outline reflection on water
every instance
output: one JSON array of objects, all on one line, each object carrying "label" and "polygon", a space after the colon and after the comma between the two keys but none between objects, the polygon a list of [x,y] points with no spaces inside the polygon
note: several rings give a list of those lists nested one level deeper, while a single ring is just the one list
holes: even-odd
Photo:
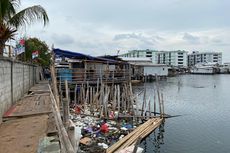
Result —
[{"label": "reflection on water", "polygon": [[[160,86],[160,90],[164,93],[165,101],[164,100],[165,108],[165,113],[174,116],[181,115],[181,116],[169,118],[165,120],[165,124],[162,129],[162,131],[158,129],[143,141],[141,145],[145,150],[146,153],[158,152],[165,153],[225,153],[230,152],[230,136],[229,132],[230,128],[230,121],[229,123],[230,115],[230,75],[183,75],[178,77],[168,78],[167,80],[159,82]],[[147,90],[147,96],[153,96],[155,83],[147,83],[134,87],[134,91],[137,93],[143,90],[145,85]],[[140,97],[140,101],[144,98]]]},{"label": "reflection on water", "polygon": [[[165,130],[164,129],[164,123],[165,125],[164,121],[160,126],[145,139],[143,141],[140,146],[145,150],[142,152],[146,153],[150,152],[155,153],[160,153],[160,146],[164,144],[164,134]],[[152,147],[149,147],[150,146]]]}]

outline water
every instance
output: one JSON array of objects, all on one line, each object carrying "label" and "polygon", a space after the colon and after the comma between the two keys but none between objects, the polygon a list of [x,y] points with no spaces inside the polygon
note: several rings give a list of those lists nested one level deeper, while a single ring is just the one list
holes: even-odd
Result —
[{"label": "water", "polygon": [[[157,130],[153,133],[141,143],[141,147],[143,147],[146,153],[225,153],[230,152],[230,89],[230,75],[181,75],[181,76],[170,78],[164,81],[159,82],[160,87],[164,94],[165,104],[165,113],[172,115],[182,115],[182,116],[166,119],[164,126]],[[147,95],[152,95],[154,86],[155,83],[146,83]],[[144,85],[134,86],[134,91],[138,92],[144,88]]]}]

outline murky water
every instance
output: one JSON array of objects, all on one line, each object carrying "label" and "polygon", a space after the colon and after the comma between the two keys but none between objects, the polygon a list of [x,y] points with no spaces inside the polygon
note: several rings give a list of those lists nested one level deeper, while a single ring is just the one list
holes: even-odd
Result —
[{"label": "murky water", "polygon": [[[170,78],[164,81],[159,81],[160,87],[164,94],[165,104],[165,113],[172,115],[182,115],[182,116],[166,119],[164,126],[157,130],[144,140],[141,145],[145,150],[146,153],[181,153],[226,153],[230,152],[230,75],[181,75],[181,76]],[[153,95],[154,82],[152,83],[146,83],[147,95]],[[134,91],[137,92],[144,88],[144,85],[134,86]]]}]

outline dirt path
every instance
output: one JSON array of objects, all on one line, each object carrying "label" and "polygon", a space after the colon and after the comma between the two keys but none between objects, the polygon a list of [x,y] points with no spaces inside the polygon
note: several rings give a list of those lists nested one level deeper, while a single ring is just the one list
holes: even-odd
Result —
[{"label": "dirt path", "polygon": [[0,152],[3,153],[34,153],[37,151],[37,147],[39,142],[39,139],[45,136],[47,127],[47,123],[48,115],[44,115],[40,116],[30,117],[25,118],[8,121],[0,125]]}]

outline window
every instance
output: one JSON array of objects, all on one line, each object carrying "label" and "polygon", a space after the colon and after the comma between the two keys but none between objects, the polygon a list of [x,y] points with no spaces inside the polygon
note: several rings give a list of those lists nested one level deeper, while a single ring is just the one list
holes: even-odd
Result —
[{"label": "window", "polygon": [[179,66],[180,65],[182,64],[183,66],[183,62],[178,62]]},{"label": "window", "polygon": [[178,56],[178,58],[183,58],[183,56]]},{"label": "window", "polygon": [[152,52],[146,52],[146,54],[152,54]]},{"label": "window", "polygon": [[178,61],[183,61],[183,59],[178,59]]},{"label": "window", "polygon": [[152,55],[146,55],[146,57],[152,57]]}]

